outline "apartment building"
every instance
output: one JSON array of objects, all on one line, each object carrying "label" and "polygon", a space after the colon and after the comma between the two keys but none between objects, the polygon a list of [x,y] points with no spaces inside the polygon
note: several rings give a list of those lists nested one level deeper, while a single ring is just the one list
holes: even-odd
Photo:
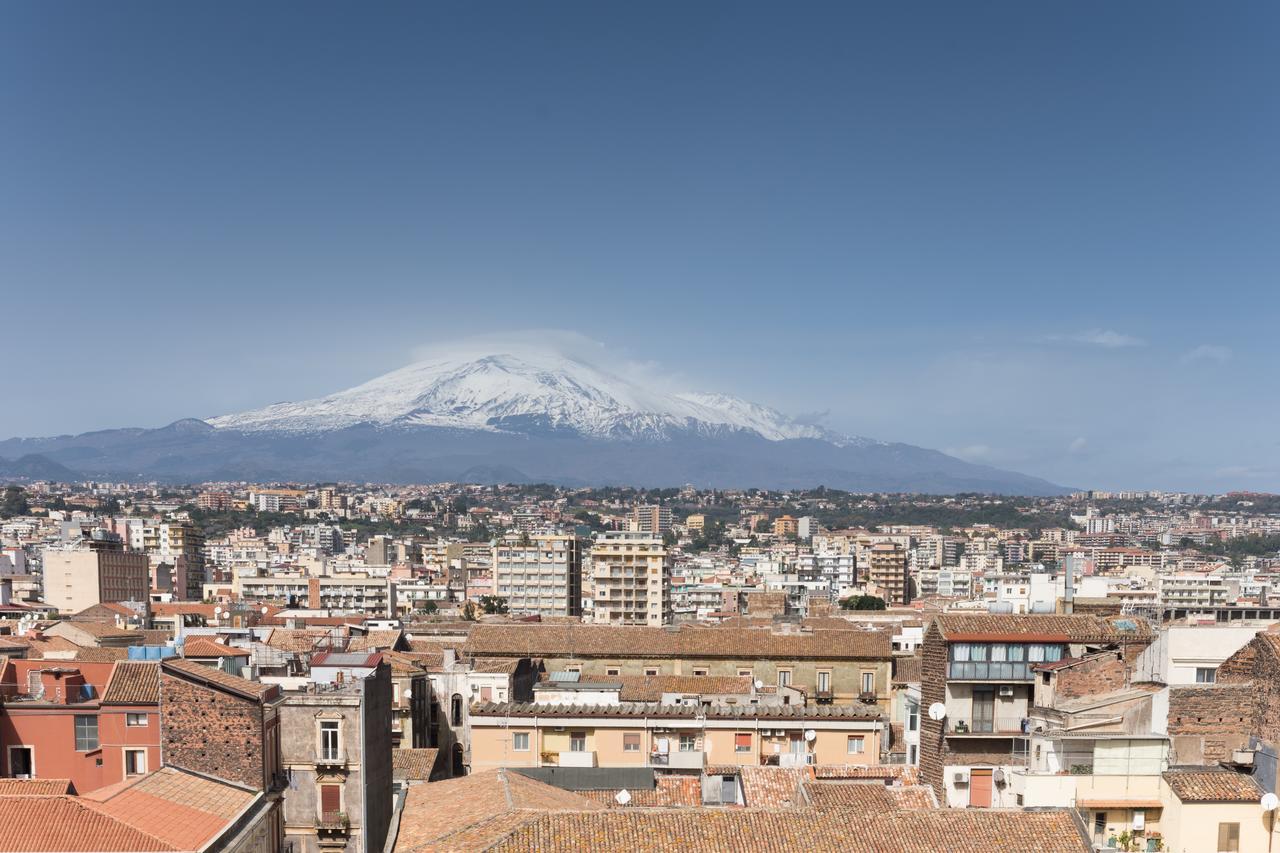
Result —
[{"label": "apartment building", "polygon": [[506,599],[510,613],[546,616],[580,616],[582,611],[582,542],[572,535],[537,533],[506,536],[497,542],[493,552],[493,576],[496,595]]},{"label": "apartment building", "polygon": [[670,622],[672,617],[671,584],[671,558],[661,539],[646,532],[611,532],[602,533],[591,548],[591,594],[594,608],[593,621],[604,624],[661,626]]},{"label": "apartment building", "polygon": [[1232,589],[1226,579],[1218,575],[1202,573],[1181,573],[1156,576],[1156,585],[1161,605],[1167,608],[1182,608],[1215,607],[1227,604],[1231,597]]},{"label": "apartment building", "polygon": [[[1014,771],[1028,766],[1038,667],[1048,667],[1057,662],[1077,660],[1097,651],[1120,652],[1120,686],[1126,686],[1124,671],[1151,643],[1154,635],[1144,620],[1127,618],[1106,619],[1085,615],[941,614],[934,619],[925,633],[921,671],[921,705],[927,714],[921,722],[920,757],[922,781],[933,786],[940,800],[956,806],[981,807],[1013,804],[1006,782]],[[944,711],[940,716],[928,713],[935,705]]]},{"label": "apartment building", "polygon": [[174,522],[143,526],[143,546],[149,557],[158,579],[164,581],[156,586],[170,592],[177,598],[189,600],[201,600],[203,585],[206,579],[204,547],[205,539],[202,530],[188,522]]},{"label": "apartment building", "polygon": [[289,776],[289,785],[284,792],[283,808],[285,841],[298,853],[340,850],[350,853],[380,853],[385,845],[392,809],[391,671],[380,655],[332,653],[325,656],[326,666],[342,668],[343,661],[350,658],[353,666],[345,670],[346,677],[322,683],[308,681],[303,690],[286,692],[278,709],[282,766]]},{"label": "apartment building", "polygon": [[878,708],[866,705],[805,708],[801,706],[680,705],[652,703],[554,705],[483,702],[471,710],[471,757],[473,771],[499,767],[562,767],[659,768],[667,770],[700,771],[711,765],[804,767],[818,765],[869,765],[879,763],[884,718]]},{"label": "apartment building", "polygon": [[244,601],[253,604],[279,604],[284,606],[331,610],[341,613],[387,616],[394,613],[397,605],[396,583],[387,579],[352,576],[307,577],[300,575],[275,574],[270,576],[237,578],[234,583]]},{"label": "apartment building", "polygon": [[775,631],[768,628],[754,628],[685,626],[675,629],[581,625],[477,625],[472,629],[463,650],[466,655],[514,659],[537,655],[548,671],[577,671],[586,679],[604,681],[621,676],[720,676],[749,677],[771,687],[801,689],[809,705],[873,702],[888,710],[891,691],[891,632],[886,630],[849,630]]},{"label": "apartment building", "polygon": [[43,553],[43,577],[45,601],[64,614],[73,614],[99,603],[148,600],[151,588],[150,564],[146,554],[125,550],[120,538],[96,530],[94,536],[66,549],[46,549]]},{"label": "apartment building", "polygon": [[870,547],[868,556],[869,572],[868,578],[880,597],[890,606],[906,605],[912,599],[906,549],[896,542],[879,542]]},{"label": "apartment building", "polygon": [[660,536],[671,530],[672,522],[672,514],[670,508],[658,505],[641,505],[633,508],[631,522],[631,531]]}]

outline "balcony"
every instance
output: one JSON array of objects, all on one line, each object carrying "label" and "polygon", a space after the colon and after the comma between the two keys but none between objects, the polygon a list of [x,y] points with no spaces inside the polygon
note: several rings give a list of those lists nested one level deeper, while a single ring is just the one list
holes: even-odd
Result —
[{"label": "balcony", "polygon": [[314,762],[317,767],[336,767],[345,766],[347,762],[345,749],[321,749],[316,752]]},{"label": "balcony", "polygon": [[702,770],[705,766],[705,753],[700,750],[692,751],[678,751],[666,753],[650,753],[649,767],[661,767],[675,769],[695,769]]},{"label": "balcony", "polygon": [[1014,662],[1002,661],[972,661],[958,662],[954,661],[949,664],[948,679],[954,681],[980,681],[1001,682],[1032,681],[1034,676],[1032,669],[1036,662],[1018,661]]},{"label": "balcony", "polygon": [[997,717],[992,719],[947,721],[946,731],[947,737],[1020,737],[1027,736],[1029,732],[1029,721],[1026,717],[1013,716],[1011,717]]},{"label": "balcony", "polygon": [[323,834],[339,833],[344,834],[350,830],[350,821],[346,813],[341,811],[328,811],[322,810],[317,813],[316,820],[316,829]]},{"label": "balcony", "polygon": [[568,751],[559,753],[559,766],[564,767],[596,767],[596,755],[594,751]]},{"label": "balcony", "polygon": [[817,704],[832,704],[834,700],[834,696],[833,691],[829,690],[818,689],[815,693],[815,699]]}]

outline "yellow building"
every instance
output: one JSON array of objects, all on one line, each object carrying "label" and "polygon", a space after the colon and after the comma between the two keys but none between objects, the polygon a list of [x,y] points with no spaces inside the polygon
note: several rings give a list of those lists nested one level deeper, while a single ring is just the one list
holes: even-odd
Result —
[{"label": "yellow building", "polygon": [[647,533],[629,532],[606,532],[597,539],[591,550],[591,587],[589,595],[594,603],[594,622],[612,625],[644,625],[658,627],[671,621],[671,560],[661,538]]}]

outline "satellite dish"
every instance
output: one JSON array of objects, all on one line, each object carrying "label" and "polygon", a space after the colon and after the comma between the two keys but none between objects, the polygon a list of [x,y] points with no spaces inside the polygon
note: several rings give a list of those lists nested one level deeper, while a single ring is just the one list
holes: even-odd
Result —
[{"label": "satellite dish", "polygon": [[269,607],[265,605],[261,607],[261,612],[264,616],[265,615],[269,613]]},{"label": "satellite dish", "polygon": [[754,683],[754,687],[758,690],[764,688],[764,682],[757,679]]},{"label": "satellite dish", "polygon": [[412,691],[409,689],[405,689],[403,692],[403,697],[406,699],[412,699]]},{"label": "satellite dish", "polygon": [[614,798],[617,803],[624,806],[628,804],[631,801],[632,797],[627,789],[620,789]]},{"label": "satellite dish", "polygon": [[804,732],[804,736],[805,740],[811,742],[815,740],[816,736],[816,731],[809,729]]},{"label": "satellite dish", "polygon": [[1268,812],[1275,810],[1278,807],[1280,807],[1280,797],[1273,793],[1265,793],[1261,799],[1260,804],[1263,811]]},{"label": "satellite dish", "polygon": [[946,717],[946,705],[940,702],[936,702],[931,704],[927,712],[931,720],[940,721]]},{"label": "satellite dish", "polygon": [[216,605],[213,611],[215,618],[218,618],[222,612],[222,608]]}]

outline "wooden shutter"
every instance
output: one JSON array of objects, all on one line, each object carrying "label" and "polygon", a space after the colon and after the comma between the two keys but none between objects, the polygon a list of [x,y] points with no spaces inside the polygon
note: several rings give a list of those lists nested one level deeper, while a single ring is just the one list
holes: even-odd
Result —
[{"label": "wooden shutter", "polygon": [[321,810],[325,817],[330,817],[341,811],[341,793],[340,786],[335,784],[325,784],[321,786]]}]

